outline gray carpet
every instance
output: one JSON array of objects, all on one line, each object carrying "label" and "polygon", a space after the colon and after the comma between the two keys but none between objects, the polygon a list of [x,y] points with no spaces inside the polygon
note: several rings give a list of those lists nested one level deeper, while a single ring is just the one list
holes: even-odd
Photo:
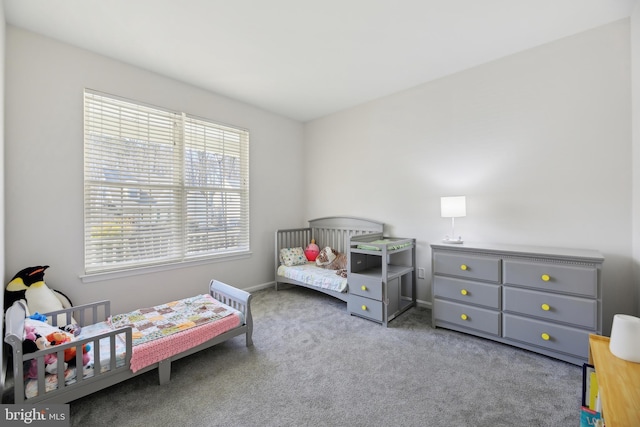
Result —
[{"label": "gray carpet", "polygon": [[307,289],[291,287],[280,291],[266,290],[253,293],[254,347],[246,348],[243,336],[173,363],[171,383],[158,386],[157,372],[148,373],[71,403],[72,426],[381,426],[578,426],[582,368],[523,350],[443,329],[431,329],[429,309],[413,308],[390,323],[388,328],[347,314],[345,303]]}]

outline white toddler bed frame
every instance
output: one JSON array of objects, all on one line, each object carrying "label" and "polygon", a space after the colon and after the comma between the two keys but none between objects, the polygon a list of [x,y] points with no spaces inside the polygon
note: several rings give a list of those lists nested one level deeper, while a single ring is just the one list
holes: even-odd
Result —
[{"label": "white toddler bed frame", "polygon": [[311,286],[293,279],[278,275],[278,268],[280,264],[280,250],[284,248],[305,247],[314,239],[320,249],[328,246],[342,253],[348,253],[349,239],[353,236],[377,233],[382,239],[384,223],[363,218],[340,216],[334,216],[315,219],[309,221],[309,227],[304,228],[284,229],[275,230],[275,288],[277,292],[279,283],[291,284],[308,288],[327,294],[346,302],[348,298],[348,291],[342,292]]},{"label": "white toddler bed frame", "polygon": [[[16,301],[6,312],[6,325],[5,342],[11,345],[13,358],[14,404],[51,402],[55,403],[66,403],[157,368],[159,373],[159,384],[165,384],[170,380],[171,362],[223,342],[241,334],[246,334],[246,345],[251,347],[253,325],[250,304],[252,296],[247,292],[215,280],[211,280],[209,288],[210,295],[217,300],[243,313],[244,323],[201,344],[141,369],[134,373],[130,368],[132,349],[132,327],[125,327],[90,337],[24,355],[22,351],[22,343],[24,334],[25,312],[24,307]],[[83,378],[81,363],[78,363],[76,382],[65,385],[63,359],[62,354],[65,349],[75,347],[79,359],[81,360],[82,346],[89,343],[94,349],[102,338],[110,341],[111,356],[109,370],[101,372],[99,360],[91,377]],[[71,323],[72,316],[81,327],[106,320],[110,315],[110,301],[102,301],[74,307],[45,314],[53,326],[57,326],[57,315],[63,314],[67,316],[67,323]],[[36,358],[38,365],[38,395],[31,398],[25,398],[24,369],[22,363]],[[52,353],[58,354],[58,388],[45,392],[44,363],[45,356]],[[115,347],[115,340],[120,339],[118,335],[126,337],[126,352],[124,365],[116,366]]]}]

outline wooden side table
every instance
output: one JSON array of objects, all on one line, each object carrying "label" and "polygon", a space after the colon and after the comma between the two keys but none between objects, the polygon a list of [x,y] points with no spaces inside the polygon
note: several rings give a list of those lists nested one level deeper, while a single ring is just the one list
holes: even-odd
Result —
[{"label": "wooden side table", "polygon": [[592,334],[589,338],[589,346],[590,350],[589,359],[590,363],[594,365],[598,381],[598,388],[601,394],[603,409],[603,415],[607,427],[633,427],[640,426],[640,363],[629,362],[613,355],[609,349],[610,338]]}]

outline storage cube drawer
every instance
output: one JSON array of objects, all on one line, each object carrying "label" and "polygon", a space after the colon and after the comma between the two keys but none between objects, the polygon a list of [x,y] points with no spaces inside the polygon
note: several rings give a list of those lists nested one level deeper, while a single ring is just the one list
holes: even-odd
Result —
[{"label": "storage cube drawer", "polygon": [[500,336],[500,312],[481,308],[438,299],[435,299],[433,304],[434,316],[436,322],[440,321],[450,323],[462,327],[472,329],[497,336]]},{"label": "storage cube drawer", "polygon": [[588,349],[589,331],[551,323],[543,321],[521,317],[505,313],[503,316],[503,337],[508,340],[512,340],[551,350],[556,352],[560,352],[586,359],[588,358]]},{"label": "storage cube drawer", "polygon": [[357,273],[368,269],[377,267],[381,267],[381,256],[367,256],[366,254],[356,253],[350,253],[350,273]]},{"label": "storage cube drawer", "polygon": [[434,296],[437,297],[456,300],[466,304],[475,304],[497,309],[501,307],[501,302],[500,286],[493,284],[483,283],[448,277],[438,276],[433,277]]},{"label": "storage cube drawer", "polygon": [[435,253],[433,257],[433,264],[434,274],[451,275],[466,278],[496,282],[500,282],[500,266],[501,261],[499,258],[487,257],[483,257],[461,254]]},{"label": "storage cube drawer", "polygon": [[597,301],[585,298],[554,294],[523,289],[512,288],[505,286],[503,289],[503,309],[505,312],[520,313],[559,322],[571,324],[589,329],[594,332],[598,329],[597,320]]},{"label": "storage cube drawer", "polygon": [[527,261],[503,260],[503,283],[531,287],[549,291],[567,293],[592,297],[597,297],[597,271],[595,267],[572,265],[560,265]]},{"label": "storage cube drawer", "polygon": [[382,301],[377,301],[359,296],[351,294],[350,293],[347,304],[347,309],[350,313],[377,321],[382,323],[383,315]]},{"label": "storage cube drawer", "polygon": [[349,293],[366,297],[381,301],[382,299],[382,282],[380,278],[374,278],[358,274],[349,274],[348,281]]}]

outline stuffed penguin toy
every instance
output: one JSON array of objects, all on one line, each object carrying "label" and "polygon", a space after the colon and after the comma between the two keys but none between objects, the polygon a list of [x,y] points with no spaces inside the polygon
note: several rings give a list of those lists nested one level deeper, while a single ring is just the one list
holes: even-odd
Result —
[{"label": "stuffed penguin toy", "polygon": [[45,313],[72,307],[71,301],[61,292],[50,289],[44,281],[44,271],[50,266],[37,266],[26,268],[17,273],[5,288],[4,305],[5,310],[9,307],[16,301],[24,299],[30,316],[35,313]]}]

